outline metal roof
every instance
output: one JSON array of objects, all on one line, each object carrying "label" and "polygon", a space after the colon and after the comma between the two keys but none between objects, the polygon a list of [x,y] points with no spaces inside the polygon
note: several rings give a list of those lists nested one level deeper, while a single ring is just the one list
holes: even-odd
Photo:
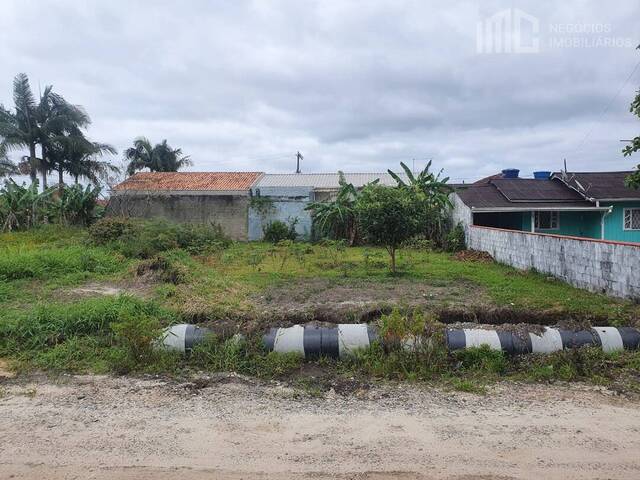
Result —
[{"label": "metal roof", "polygon": [[[255,188],[266,187],[310,187],[320,190],[324,189],[329,190],[335,190],[339,188],[339,173],[304,173],[294,174],[264,174],[254,186]],[[384,173],[344,173],[346,182],[352,184],[357,188],[362,187],[369,183],[379,179],[382,185],[394,186],[398,184],[387,171]],[[407,180],[406,173],[398,174],[403,180]]]},{"label": "metal roof", "polygon": [[135,191],[152,191],[156,192],[165,191],[177,192],[194,191],[200,192],[205,191],[211,192],[230,191],[248,191],[251,186],[263,173],[257,172],[138,172],[113,188],[116,192]]}]

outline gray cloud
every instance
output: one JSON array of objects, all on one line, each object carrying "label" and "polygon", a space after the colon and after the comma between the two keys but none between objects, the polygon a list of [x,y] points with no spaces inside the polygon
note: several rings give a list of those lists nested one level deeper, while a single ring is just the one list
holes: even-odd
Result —
[{"label": "gray cloud", "polygon": [[[613,99],[640,57],[635,47],[640,40],[638,1],[599,2],[569,1],[543,5],[532,1],[512,2],[330,1],[147,2],[139,1],[4,1],[0,42],[0,103],[11,104],[11,78],[18,72],[28,72],[34,86],[49,84],[71,101],[84,105],[94,120],[89,135],[124,150],[136,136],[145,135],[158,142],[164,137],[194,158],[194,170],[235,170],[291,171],[297,149],[305,154],[305,171],[365,170],[383,171],[403,160],[421,166],[428,157],[454,179],[471,180],[508,166],[520,167],[525,174],[537,169],[558,169],[564,157],[574,169],[592,170],[629,168],[640,159],[623,159],[619,139],[637,135],[640,124],[628,111],[628,105],[640,81],[640,70]],[[476,22],[507,8],[519,8],[539,21],[540,52],[531,54],[476,54]],[[603,37],[627,39],[631,44],[613,47],[585,45],[574,47],[551,44],[565,36],[590,41]],[[595,25],[608,25],[605,33],[560,34],[553,27]]]}]

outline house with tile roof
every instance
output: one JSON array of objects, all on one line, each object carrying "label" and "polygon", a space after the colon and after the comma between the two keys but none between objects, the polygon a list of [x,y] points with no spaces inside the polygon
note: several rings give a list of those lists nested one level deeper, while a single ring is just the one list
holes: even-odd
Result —
[{"label": "house with tile roof", "polygon": [[247,240],[247,220],[250,201],[250,187],[264,175],[260,172],[141,172],[133,175],[113,188],[107,209],[108,214],[147,218],[161,218],[176,222],[219,224],[225,233],[235,240]]},{"label": "house with tile roof", "polygon": [[454,206],[454,219],[466,225],[475,225],[531,232],[554,234],[588,238],[629,242],[640,242],[640,192],[625,186],[625,178],[632,172],[556,172],[535,179],[511,178],[506,175],[493,175],[459,190],[452,194]]}]

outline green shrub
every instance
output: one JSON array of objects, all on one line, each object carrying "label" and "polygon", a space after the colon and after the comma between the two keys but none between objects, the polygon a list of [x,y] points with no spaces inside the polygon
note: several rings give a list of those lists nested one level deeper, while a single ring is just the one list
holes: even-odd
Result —
[{"label": "green shrub", "polygon": [[136,268],[136,275],[140,277],[150,274],[157,278],[159,280],[166,283],[171,283],[175,285],[183,283],[190,273],[185,266],[178,263],[174,260],[162,255],[158,255],[150,259],[144,260],[139,263]]},{"label": "green shrub", "polygon": [[[144,312],[137,312],[135,313],[125,310],[121,314],[117,321],[110,324],[110,326],[115,335],[116,342],[127,352],[128,368],[141,364],[148,363],[153,356],[154,350],[154,346],[162,334],[162,328],[160,323],[157,318]],[[125,368],[119,368],[119,370],[125,370]]]},{"label": "green shrub", "polygon": [[222,250],[230,246],[231,241],[224,233],[219,225],[177,224],[162,220],[135,221],[114,217],[99,220],[90,230],[92,241],[97,244],[107,243],[127,257],[144,259],[151,258],[159,253],[180,248],[194,255],[211,253]]},{"label": "green shrub", "polygon": [[264,240],[275,244],[284,240],[295,240],[297,236],[295,229],[295,227],[298,221],[297,218],[287,224],[279,220],[275,220],[263,227]]},{"label": "green shrub", "polygon": [[105,217],[95,222],[88,230],[90,237],[94,244],[99,245],[103,245],[118,240],[124,236],[128,236],[134,234],[138,230],[138,226],[130,219],[123,217]]},{"label": "green shrub", "polygon": [[465,233],[463,225],[459,222],[455,227],[451,229],[447,235],[446,240],[446,247],[449,252],[456,252],[466,249],[466,244]]},{"label": "green shrub", "polygon": [[194,255],[206,254],[216,252],[228,248],[232,242],[224,233],[221,226],[217,224],[204,225],[202,224],[183,224],[178,227],[176,240],[179,247]]}]

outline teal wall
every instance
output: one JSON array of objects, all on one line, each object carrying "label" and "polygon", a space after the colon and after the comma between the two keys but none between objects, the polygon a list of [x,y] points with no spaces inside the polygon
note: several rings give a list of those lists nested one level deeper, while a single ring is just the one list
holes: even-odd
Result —
[{"label": "teal wall", "polygon": [[[536,232],[599,239],[601,238],[601,212],[571,212],[561,211],[559,219],[559,230],[536,229]],[[617,241],[636,242],[640,243],[640,231],[625,231],[623,227],[623,214],[624,208],[640,208],[640,202],[619,202],[611,204],[601,204],[601,206],[613,206],[612,213],[605,216],[604,225],[604,239]],[[474,214],[474,224],[526,231],[531,232],[531,212],[508,212],[510,213]]]},{"label": "teal wall", "polygon": [[604,221],[605,231],[605,239],[609,240],[633,242],[640,242],[640,231],[625,231],[623,227],[623,215],[624,208],[640,208],[640,202],[616,202],[618,203],[601,204],[601,206],[613,206],[612,213],[606,216]]}]

